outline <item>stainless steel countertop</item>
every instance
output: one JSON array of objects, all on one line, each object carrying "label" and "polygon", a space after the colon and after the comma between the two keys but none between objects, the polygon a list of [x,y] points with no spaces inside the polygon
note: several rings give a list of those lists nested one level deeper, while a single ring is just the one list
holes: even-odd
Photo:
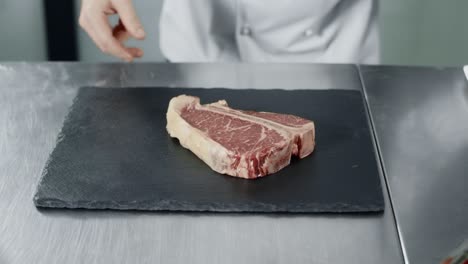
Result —
[{"label": "stainless steel countertop", "polygon": [[401,263],[403,258],[393,214],[387,193],[384,194],[386,205],[385,212],[380,215],[267,215],[171,213],[53,210],[38,211],[33,205],[32,197],[46,160],[54,146],[57,134],[78,87],[87,85],[106,86],[165,86],[313,89],[362,89],[357,67],[350,65],[329,65],[283,64],[277,65],[125,64],[96,65],[60,63],[13,64],[0,64],[0,263],[237,263],[365,263]]},{"label": "stainless steel countertop", "polygon": [[468,84],[461,68],[437,68],[368,66],[361,68],[365,90],[389,187],[390,194],[407,262],[413,264],[439,263],[468,237]]}]

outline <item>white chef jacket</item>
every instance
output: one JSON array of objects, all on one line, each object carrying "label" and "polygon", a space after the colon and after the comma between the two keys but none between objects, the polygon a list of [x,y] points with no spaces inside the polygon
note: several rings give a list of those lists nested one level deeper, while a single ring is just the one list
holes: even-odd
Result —
[{"label": "white chef jacket", "polygon": [[379,62],[379,42],[377,24],[377,0],[165,0],[160,21],[160,46],[163,53],[170,62],[235,62],[239,61],[250,62],[309,62],[332,63],[363,63],[374,64]]}]

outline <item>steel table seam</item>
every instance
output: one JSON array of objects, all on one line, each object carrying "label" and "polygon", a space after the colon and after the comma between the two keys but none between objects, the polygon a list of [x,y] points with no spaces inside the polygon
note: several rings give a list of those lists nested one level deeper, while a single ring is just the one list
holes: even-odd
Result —
[{"label": "steel table seam", "polygon": [[369,104],[368,97],[364,80],[362,73],[361,65],[357,64],[356,66],[361,84],[361,87],[367,116],[372,134],[373,140],[375,143],[376,150],[376,154],[379,163],[382,169],[383,183],[387,191],[390,207],[392,211],[393,220],[397,231],[398,240],[399,242],[401,251],[403,258],[405,264],[409,264],[408,258],[406,252],[403,239],[402,240],[401,232],[395,212],[392,196],[389,183],[387,178],[384,160],[383,160],[380,148],[379,140],[377,136],[377,133],[372,116],[372,112]]}]

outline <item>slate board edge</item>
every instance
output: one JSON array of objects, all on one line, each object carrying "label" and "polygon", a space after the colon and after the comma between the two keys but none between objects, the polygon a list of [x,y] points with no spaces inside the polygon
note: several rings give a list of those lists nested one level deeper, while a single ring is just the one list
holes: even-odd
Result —
[{"label": "slate board edge", "polygon": [[[313,204],[304,205],[300,205],[298,209],[291,208],[290,205],[284,207],[280,206],[262,203],[255,204],[255,209],[248,209],[253,207],[251,205],[244,207],[237,205],[230,206],[225,204],[223,206],[215,205],[200,205],[188,203],[182,203],[175,201],[146,202],[124,203],[113,201],[98,201],[94,202],[82,201],[77,201],[72,204],[61,200],[55,199],[40,198],[34,200],[35,206],[39,208],[54,208],[77,209],[106,210],[106,209],[115,210],[155,211],[193,212],[241,212],[264,213],[270,214],[281,213],[328,213],[332,214],[341,213],[379,213],[383,212],[381,204],[375,204],[371,207],[367,206],[363,208],[359,206],[341,203],[331,205],[326,208],[322,207],[317,207]],[[138,209],[135,209],[135,204],[138,204]],[[175,202],[178,206],[173,206]]]},{"label": "slate board edge", "polygon": [[72,103],[67,109],[67,113],[63,119],[61,123],[61,126],[56,138],[55,143],[55,144],[46,161],[42,169],[41,175],[38,183],[36,189],[35,193],[33,197],[33,201],[36,206],[38,206],[38,201],[41,200],[40,197],[40,191],[41,191],[44,180],[48,172],[47,169],[49,165],[52,160],[53,154],[61,140],[62,140],[64,136],[63,134],[63,130],[65,126],[65,123],[69,118],[71,116],[73,107],[77,101],[79,97],[79,94],[82,92],[84,87],[79,87],[78,91],[73,99]]}]

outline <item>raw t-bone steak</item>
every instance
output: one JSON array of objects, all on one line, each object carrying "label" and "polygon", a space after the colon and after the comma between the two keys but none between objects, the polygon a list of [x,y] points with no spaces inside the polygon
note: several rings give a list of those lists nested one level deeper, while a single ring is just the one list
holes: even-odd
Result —
[{"label": "raw t-bone steak", "polygon": [[182,146],[190,150],[212,168],[216,172],[233,176],[250,179],[261,177],[278,171],[289,164],[292,155],[304,158],[314,151],[315,141],[314,123],[309,120],[292,115],[267,112],[260,112],[237,110],[228,107],[227,102],[223,100],[202,106],[198,97],[181,95],[171,99],[167,113],[167,130],[171,137],[177,138]]}]

